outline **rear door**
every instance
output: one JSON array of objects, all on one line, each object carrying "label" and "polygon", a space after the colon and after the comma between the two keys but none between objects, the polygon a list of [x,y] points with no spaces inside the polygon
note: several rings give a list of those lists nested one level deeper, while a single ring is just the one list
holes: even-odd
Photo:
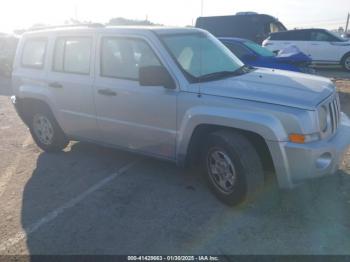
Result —
[{"label": "rear door", "polygon": [[51,58],[50,69],[48,73],[48,88],[53,95],[55,105],[57,109],[59,121],[66,134],[74,138],[95,139],[97,130],[96,117],[93,96],[93,83],[94,69],[93,65],[94,61],[94,48],[95,42],[93,33],[77,33],[75,34],[66,34],[58,35],[53,38],[53,43],[51,53]]},{"label": "rear door", "polygon": [[314,62],[323,63],[335,63],[339,62],[344,52],[342,49],[342,47],[336,44],[337,39],[333,36],[327,32],[322,30],[314,30],[310,32],[310,40],[308,48],[308,53]]},{"label": "rear door", "polygon": [[24,92],[39,94],[43,93],[44,90],[46,90],[46,73],[47,64],[49,39],[47,35],[44,36],[34,36],[24,37],[20,40],[17,51],[12,74],[12,81],[13,91],[15,95],[20,96],[24,93],[25,97],[31,95]]}]

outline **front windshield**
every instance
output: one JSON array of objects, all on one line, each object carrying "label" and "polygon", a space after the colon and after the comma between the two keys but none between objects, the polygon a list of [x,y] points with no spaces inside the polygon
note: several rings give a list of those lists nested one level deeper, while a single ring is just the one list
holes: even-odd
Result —
[{"label": "front windshield", "polygon": [[163,43],[177,62],[187,77],[194,81],[200,81],[207,76],[222,73],[233,73],[243,67],[245,65],[225,47],[221,42],[211,35],[206,33],[196,32],[197,33],[178,34],[166,35],[162,36]]},{"label": "front windshield", "polygon": [[262,56],[267,57],[272,57],[276,55],[271,51],[259,45],[254,42],[250,41],[245,41],[244,44],[246,46],[250,49],[254,51],[256,53]]}]

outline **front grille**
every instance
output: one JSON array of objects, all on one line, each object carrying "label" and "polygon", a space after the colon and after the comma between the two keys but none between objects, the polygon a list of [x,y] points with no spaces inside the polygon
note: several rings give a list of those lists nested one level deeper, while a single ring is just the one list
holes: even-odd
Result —
[{"label": "front grille", "polygon": [[340,104],[338,94],[336,94],[332,100],[327,104],[330,114],[331,126],[331,130],[332,134],[335,133],[339,125],[340,121],[341,110],[340,109]]}]

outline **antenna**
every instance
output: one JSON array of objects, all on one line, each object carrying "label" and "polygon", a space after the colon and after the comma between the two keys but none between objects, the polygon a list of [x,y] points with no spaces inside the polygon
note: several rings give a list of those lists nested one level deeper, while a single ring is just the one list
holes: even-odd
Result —
[{"label": "antenna", "polygon": [[198,95],[197,95],[200,99],[202,95],[201,90],[201,84],[202,84],[201,80],[202,70],[203,72],[202,67],[202,41],[201,37],[202,39],[202,34],[200,34],[199,37],[200,42],[199,47],[200,51],[199,49],[199,71],[200,71],[199,73],[200,77],[199,75],[198,90]]},{"label": "antenna", "polygon": [[74,7],[74,18],[77,22],[78,20],[78,7],[76,4]]},{"label": "antenna", "polygon": [[201,0],[201,16],[203,16],[204,12],[204,0]]}]

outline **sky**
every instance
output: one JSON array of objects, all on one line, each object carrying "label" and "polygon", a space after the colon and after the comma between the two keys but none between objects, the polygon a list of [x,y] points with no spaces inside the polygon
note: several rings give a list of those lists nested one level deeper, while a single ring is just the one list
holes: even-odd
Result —
[{"label": "sky", "polygon": [[77,18],[78,20],[105,23],[111,18],[116,17],[123,17],[131,19],[147,19],[156,23],[173,26],[181,26],[192,25],[195,21],[197,17],[201,15],[201,2],[203,1],[203,15],[207,16],[216,15],[227,15],[234,14],[241,11],[252,11],[269,14],[276,17],[289,29],[297,28],[320,27],[331,29],[336,29],[340,26],[345,27],[347,13],[350,12],[350,0],[27,0],[3,0],[0,12],[0,32],[5,32],[10,33],[15,29],[20,29],[27,28],[34,24],[40,23],[52,25],[62,24],[71,18]]}]

